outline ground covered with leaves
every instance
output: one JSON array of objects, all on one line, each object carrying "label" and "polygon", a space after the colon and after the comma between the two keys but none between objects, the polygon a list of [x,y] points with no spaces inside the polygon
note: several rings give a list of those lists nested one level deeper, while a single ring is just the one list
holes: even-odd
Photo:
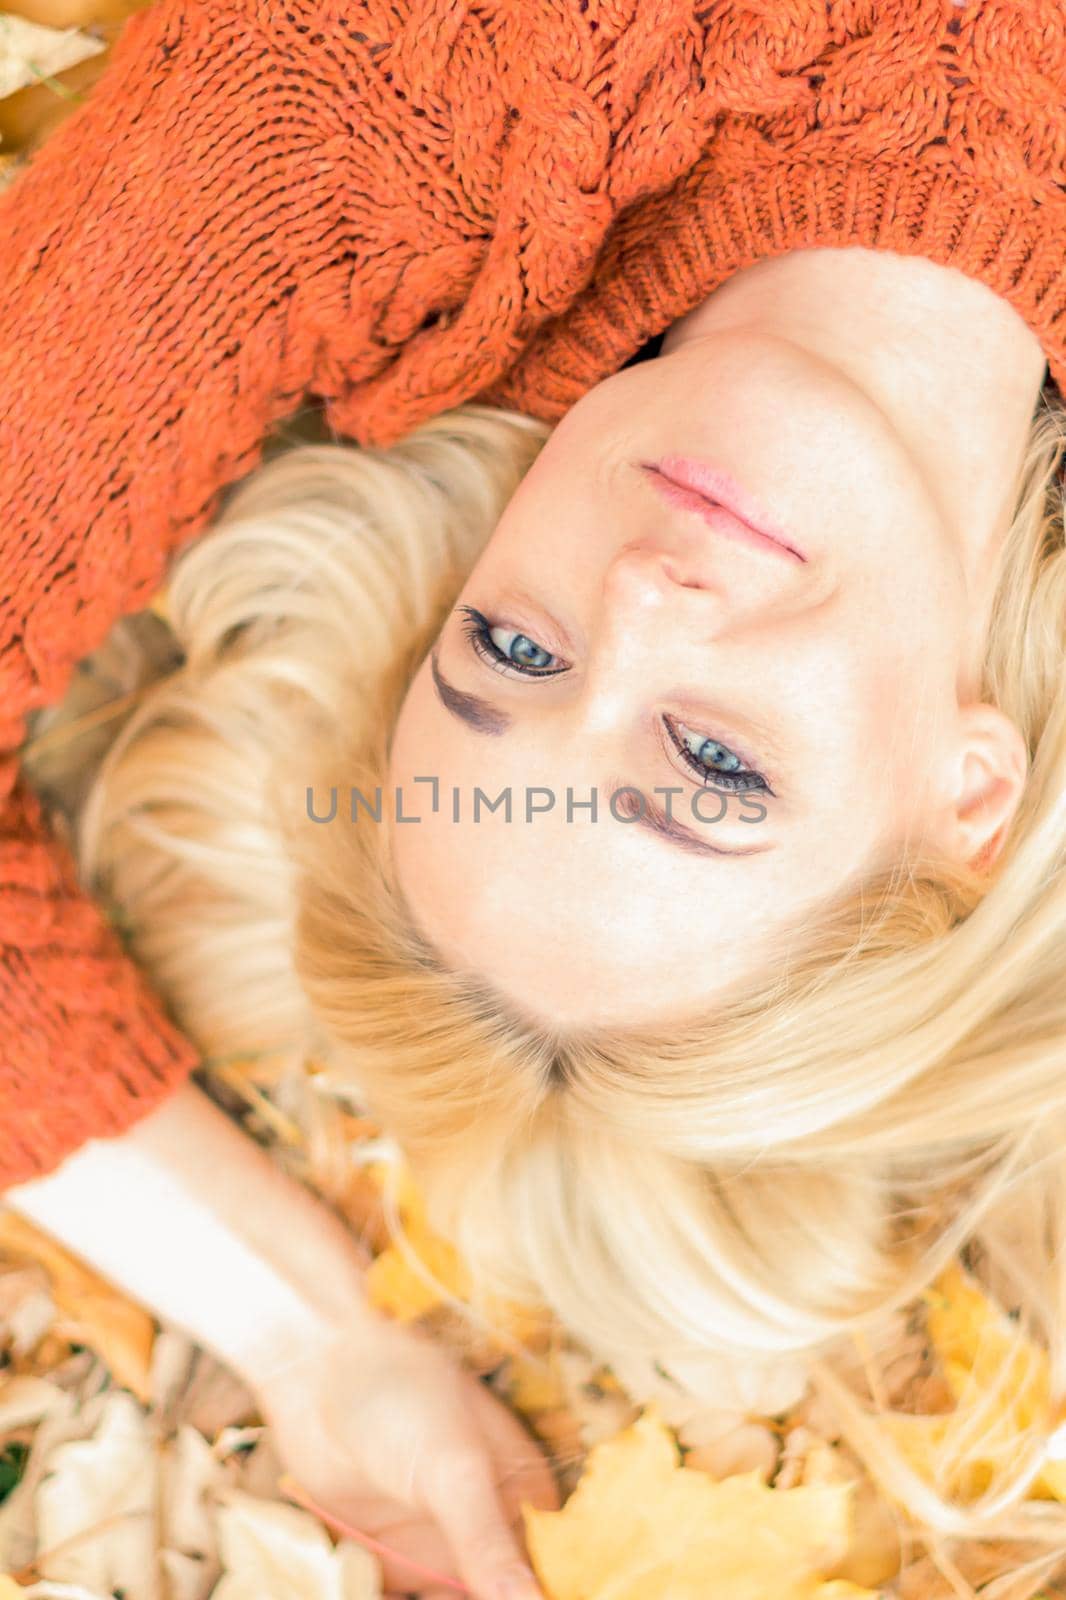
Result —
[{"label": "ground covered with leaves", "polygon": [[[561,1512],[528,1514],[526,1531],[534,1567],[552,1600],[922,1600],[953,1596],[1058,1595],[1038,1577],[1039,1550],[984,1544],[926,1543],[838,1437],[830,1411],[810,1396],[783,1417],[761,1418],[702,1411],[666,1384],[638,1402],[557,1327],[514,1317],[487,1328],[466,1306],[463,1264],[429,1228],[399,1151],[373,1122],[334,1100],[311,1066],[298,1073],[264,1059],[207,1063],[202,1082],[290,1174],[313,1186],[374,1252],[367,1292],[381,1312],[427,1329],[489,1383],[541,1439],[567,1496]],[[367,1600],[380,1594],[376,1557],[358,1529],[343,1529],[311,1507],[281,1465],[248,1391],[223,1365],[155,1320],[18,1216],[0,1213],[0,1600],[258,1600]],[[969,1427],[1013,1337],[1013,1327],[960,1267],[950,1271],[901,1324],[893,1365],[866,1368],[866,1391],[890,1408],[899,1443],[916,1469],[932,1477],[945,1435]],[[989,1460],[1019,1424],[1047,1404],[1047,1363],[1041,1351],[1023,1351],[994,1417],[981,1422]],[[1050,1500],[1066,1499],[1066,1469],[1051,1456],[1032,1491]],[[953,1486],[963,1497],[981,1492],[980,1453],[967,1457],[968,1481]],[[1015,1588],[986,1587],[1007,1573]]]}]

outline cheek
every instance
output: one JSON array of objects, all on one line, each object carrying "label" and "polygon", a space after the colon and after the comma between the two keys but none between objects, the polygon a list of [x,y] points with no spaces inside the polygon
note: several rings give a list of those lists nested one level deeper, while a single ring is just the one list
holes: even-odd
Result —
[{"label": "cheek", "polygon": [[937,759],[935,742],[930,739],[933,706],[911,679],[898,675],[885,693],[873,693],[856,708],[856,720],[842,753],[840,782],[822,786],[818,799],[818,837],[811,849],[828,870],[850,867],[850,873],[874,871],[898,861],[905,839],[916,826],[920,829],[930,812]]},{"label": "cheek", "polygon": [[413,784],[414,775],[439,774],[441,762],[447,753],[446,730],[441,728],[441,718],[435,714],[428,659],[420,667],[409,687],[396,721],[390,746],[388,768],[388,781],[391,786],[402,784],[409,788],[411,801],[423,789],[428,790],[429,785]]},{"label": "cheek", "polygon": [[445,954],[454,953],[453,944],[467,935],[464,921],[470,914],[469,884],[478,881],[478,837],[453,821],[455,795],[459,796],[460,816],[468,809],[467,797],[485,773],[469,768],[461,737],[456,738],[436,700],[426,664],[413,681],[399,714],[391,746],[383,811],[390,829],[392,853],[399,885],[418,929]]},{"label": "cheek", "polygon": [[[457,851],[444,849],[431,819],[407,824],[393,820],[392,850],[399,887],[418,931],[434,945],[446,953],[449,940],[462,932],[459,921],[463,903],[462,888],[464,865]],[[404,809],[405,815],[419,815],[409,803],[406,788]]]}]

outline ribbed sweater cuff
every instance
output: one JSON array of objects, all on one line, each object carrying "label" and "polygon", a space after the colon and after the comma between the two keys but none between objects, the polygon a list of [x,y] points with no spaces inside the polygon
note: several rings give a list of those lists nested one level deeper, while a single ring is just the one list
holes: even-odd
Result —
[{"label": "ribbed sweater cuff", "polygon": [[923,256],[979,280],[1012,303],[1043,344],[1053,381],[1066,394],[1066,262],[1060,242],[1066,234],[1066,199],[1020,198],[1016,191],[992,192],[943,165],[781,163],[722,186],[708,157],[666,195],[654,198],[619,220],[601,255],[594,277],[568,315],[543,327],[513,371],[479,398],[556,420],[593,384],[617,370],[645,342],[697,305],[730,276],[759,260],[798,249],[859,246]]}]

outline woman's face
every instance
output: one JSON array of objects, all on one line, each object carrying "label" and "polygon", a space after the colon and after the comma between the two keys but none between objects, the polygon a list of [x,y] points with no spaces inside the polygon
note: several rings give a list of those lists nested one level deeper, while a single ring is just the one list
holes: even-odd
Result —
[{"label": "woman's face", "polygon": [[[786,340],[741,329],[664,345],[661,356],[624,369],[589,391],[561,420],[515,494],[408,691],[392,744],[389,775],[413,824],[389,820],[401,888],[419,928],[450,965],[479,975],[534,1020],[565,1025],[626,1024],[692,1012],[769,960],[788,957],[778,941],[804,928],[804,911],[897,855],[906,835],[926,837],[958,755],[958,678],[967,635],[966,587],[957,552],[923,476],[880,408],[851,380]],[[728,475],[792,545],[745,541],[663,493],[644,464],[692,457]],[[673,815],[672,833],[637,817],[653,804]],[[488,808],[510,789],[512,812]]]}]

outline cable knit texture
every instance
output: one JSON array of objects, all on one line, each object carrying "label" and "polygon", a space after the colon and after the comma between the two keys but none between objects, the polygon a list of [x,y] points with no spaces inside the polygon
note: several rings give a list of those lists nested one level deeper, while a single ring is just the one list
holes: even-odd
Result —
[{"label": "cable knit texture", "polygon": [[116,1134],[174,1090],[197,1056],[91,899],[18,770],[25,712],[60,698],[74,663],[164,583],[168,558],[207,523],[221,488],[256,464],[265,432],[310,393],[326,397],[333,427],[363,444],[389,444],[437,411],[476,397],[552,420],[735,271],[759,258],[802,247],[861,245],[923,255],[978,278],[1011,301],[1042,340],[1057,384],[1066,370],[1066,7],[1053,0],[559,0],[163,0],[128,23],[110,66],[85,105],[48,140],[0,203],[0,1186],[44,1173],[90,1136]]}]

